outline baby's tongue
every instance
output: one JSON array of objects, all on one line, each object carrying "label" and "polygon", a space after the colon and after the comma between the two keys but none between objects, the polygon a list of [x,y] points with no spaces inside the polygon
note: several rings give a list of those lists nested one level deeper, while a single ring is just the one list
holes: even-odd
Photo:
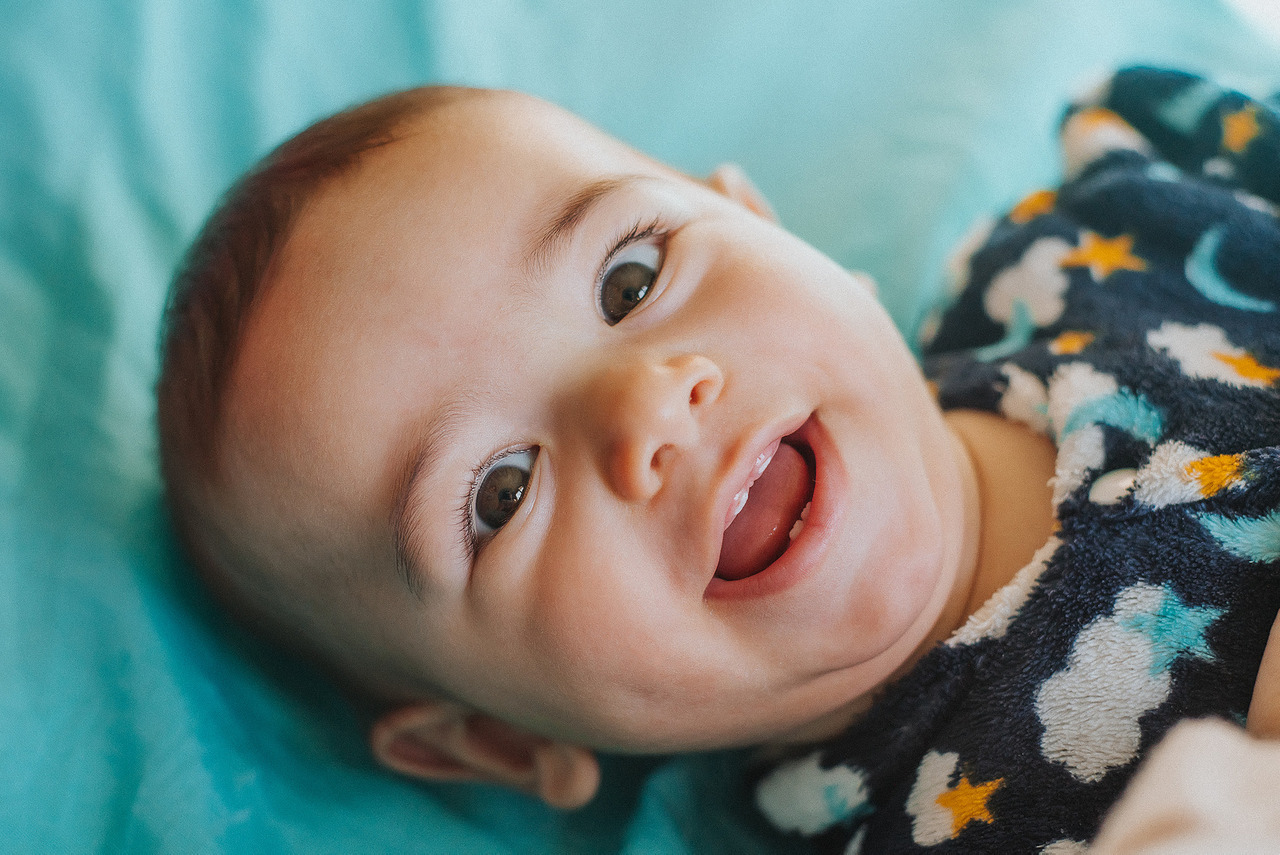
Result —
[{"label": "baby's tongue", "polygon": [[716,576],[730,580],[738,580],[759,572],[780,556],[789,542],[789,532],[809,498],[812,484],[807,464],[797,450],[785,443],[779,445],[769,465],[750,489],[745,506],[725,531]]}]

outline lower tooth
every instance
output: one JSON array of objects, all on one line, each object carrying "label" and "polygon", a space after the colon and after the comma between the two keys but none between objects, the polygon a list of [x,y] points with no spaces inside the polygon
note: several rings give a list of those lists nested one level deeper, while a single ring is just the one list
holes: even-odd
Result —
[{"label": "lower tooth", "polygon": [[801,512],[799,517],[795,522],[788,535],[789,540],[794,540],[800,533],[803,529],[811,506],[811,502],[805,505]]}]

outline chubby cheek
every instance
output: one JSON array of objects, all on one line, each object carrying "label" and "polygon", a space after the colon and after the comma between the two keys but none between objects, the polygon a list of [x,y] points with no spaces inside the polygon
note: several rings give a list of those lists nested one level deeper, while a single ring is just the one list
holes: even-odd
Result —
[{"label": "chubby cheek", "polygon": [[682,570],[638,533],[618,525],[588,538],[581,529],[568,524],[557,527],[543,554],[556,557],[539,562],[530,600],[537,619],[530,626],[529,654],[541,661],[550,702],[563,705],[560,717],[596,743],[622,748],[652,745],[658,734],[688,727],[689,706],[716,676],[709,672],[706,647],[711,637],[699,596],[681,585]]},{"label": "chubby cheek", "polygon": [[[868,292],[832,261],[805,245],[790,254],[789,264],[779,264],[770,271],[766,270],[767,282],[764,296],[771,304],[770,309],[784,319],[779,325],[780,331],[792,335],[804,329],[823,335],[832,333],[863,335],[867,314],[883,311]],[[856,346],[856,341],[850,340],[848,346]]]},{"label": "chubby cheek", "polygon": [[782,282],[792,298],[810,299],[823,305],[832,316],[847,316],[863,320],[868,312],[885,313],[876,297],[874,282],[864,274],[850,272],[822,253],[789,233],[783,232],[778,236],[777,244],[770,256],[777,281]]},{"label": "chubby cheek", "polygon": [[529,581],[528,597],[532,613],[530,644],[550,660],[557,660],[563,672],[557,676],[572,682],[588,682],[610,674],[622,674],[634,667],[634,658],[653,648],[668,620],[664,597],[666,573],[637,533],[624,526],[567,522],[552,525]]}]

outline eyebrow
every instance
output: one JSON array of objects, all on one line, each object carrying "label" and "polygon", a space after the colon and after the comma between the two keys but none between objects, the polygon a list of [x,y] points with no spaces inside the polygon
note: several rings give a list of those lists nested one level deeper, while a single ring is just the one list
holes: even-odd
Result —
[{"label": "eyebrow", "polygon": [[422,438],[402,468],[396,480],[395,497],[390,516],[397,571],[404,584],[417,599],[423,601],[424,581],[416,562],[412,546],[420,521],[417,505],[413,500],[417,485],[431,476],[439,466],[445,449],[454,443],[461,430],[464,415],[463,400],[457,395],[448,400],[431,419],[421,434]]},{"label": "eyebrow", "polygon": [[576,227],[583,221],[592,208],[608,195],[645,178],[640,175],[631,174],[592,181],[567,198],[555,214],[534,235],[525,254],[524,267],[526,274],[531,276],[545,269],[568,241]]}]

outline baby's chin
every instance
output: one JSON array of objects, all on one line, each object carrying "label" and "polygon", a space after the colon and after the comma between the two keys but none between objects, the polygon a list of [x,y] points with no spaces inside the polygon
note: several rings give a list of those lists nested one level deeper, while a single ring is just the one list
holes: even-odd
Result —
[{"label": "baby's chin", "polygon": [[785,729],[757,742],[762,748],[779,750],[798,745],[804,745],[824,741],[834,737],[849,727],[870,705],[870,693],[856,697],[845,704],[789,729]]},{"label": "baby's chin", "polygon": [[[857,696],[833,708],[826,708],[815,714],[810,711],[774,711],[776,715],[737,717],[732,710],[721,710],[719,716],[707,710],[685,726],[670,727],[664,734],[662,726],[651,722],[647,727],[627,728],[625,733],[614,733],[611,738],[603,732],[581,741],[599,750],[628,754],[664,754],[756,748],[781,751],[789,747],[819,742],[834,737],[851,725],[870,705],[870,694]],[[754,706],[753,713],[768,712],[766,703],[762,698]]]}]

